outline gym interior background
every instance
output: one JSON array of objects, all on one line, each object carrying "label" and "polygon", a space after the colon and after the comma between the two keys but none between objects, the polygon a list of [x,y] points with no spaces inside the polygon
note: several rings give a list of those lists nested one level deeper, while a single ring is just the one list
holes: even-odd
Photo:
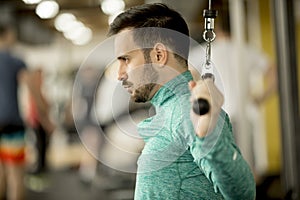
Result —
[{"label": "gym interior background", "polygon": [[[24,182],[27,189],[26,195],[27,199],[132,199],[134,187],[134,174],[121,172],[110,168],[96,161],[96,168],[91,181],[85,181],[80,176],[81,164],[84,159],[88,162],[93,162],[83,146],[72,121],[70,110],[73,84],[77,71],[85,59],[95,47],[107,38],[108,25],[115,15],[124,9],[140,4],[156,2],[166,3],[181,13],[188,23],[192,38],[201,44],[204,20],[202,16],[203,9],[208,9],[208,0],[189,0],[185,1],[173,0],[52,0],[0,0],[0,21],[12,23],[17,29],[18,41],[14,48],[15,53],[23,59],[31,70],[42,69],[44,76],[42,89],[51,106],[51,118],[57,128],[50,137],[47,152],[47,171],[42,174],[32,174],[28,172]],[[300,72],[298,59],[300,55],[300,0],[239,0],[212,0],[212,8],[223,9],[228,12],[219,12],[217,19],[228,20],[231,28],[232,40],[238,40],[263,51],[274,65],[278,82],[276,92],[269,97],[259,108],[263,122],[259,125],[265,140],[262,154],[266,155],[264,165],[257,180],[257,199],[300,199],[300,125],[299,94]],[[98,102],[105,112],[98,108],[96,115],[105,121],[104,127],[111,131],[115,130],[114,117],[109,115],[110,110],[104,109],[110,102],[104,97]],[[28,130],[28,147],[30,154],[28,164],[29,169],[33,167],[35,158],[34,135]],[[137,119],[143,115],[148,106],[142,107],[133,104],[132,112],[136,112]],[[128,123],[126,117],[126,109],[121,106],[116,111],[120,117],[124,117],[122,123]],[[42,9],[45,2],[57,2],[52,14],[48,3],[46,10]],[[81,31],[73,34],[75,29],[70,26],[71,22],[63,22],[68,19],[73,21],[73,25],[79,24]],[[104,64],[107,55],[99,55],[98,65],[103,60],[102,70],[106,68]],[[111,79],[103,83],[105,92],[115,88],[109,87]],[[112,149],[104,151],[113,155]]]}]

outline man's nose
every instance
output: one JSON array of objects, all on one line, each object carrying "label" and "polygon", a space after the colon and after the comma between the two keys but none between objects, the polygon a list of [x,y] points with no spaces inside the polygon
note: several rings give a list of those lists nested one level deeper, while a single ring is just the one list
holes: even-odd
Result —
[{"label": "man's nose", "polygon": [[118,79],[119,81],[123,81],[128,79],[128,75],[127,74],[125,65],[121,63],[119,66],[118,71]]}]

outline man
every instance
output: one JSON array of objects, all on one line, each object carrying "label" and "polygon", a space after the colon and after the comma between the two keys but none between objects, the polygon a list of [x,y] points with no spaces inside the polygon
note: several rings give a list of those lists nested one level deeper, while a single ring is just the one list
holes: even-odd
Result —
[{"label": "man", "polygon": [[14,33],[12,27],[9,25],[4,25],[0,24],[0,111],[1,109],[0,116],[0,199],[4,198],[5,194],[8,200],[18,200],[23,199],[24,195],[23,181],[25,156],[24,126],[18,106],[18,98],[17,91],[21,74],[25,69],[25,64],[20,60],[12,56],[9,52],[9,47],[14,43]]},{"label": "man", "polygon": [[[135,199],[251,199],[255,199],[255,183],[251,171],[234,142],[230,123],[227,115],[221,108],[223,101],[223,97],[210,79],[195,83],[189,71],[187,62],[189,47],[189,31],[186,23],[179,13],[162,4],[146,4],[128,10],[118,16],[110,26],[109,35],[115,35],[115,51],[119,62],[118,79],[131,95],[132,99],[137,102],[145,102],[149,101],[155,106],[156,115],[141,122],[138,126],[139,133],[145,141],[145,146],[139,159],[135,195]],[[209,100],[211,107],[209,113],[203,116],[198,116],[191,111],[191,102],[198,97],[204,97]]]}]

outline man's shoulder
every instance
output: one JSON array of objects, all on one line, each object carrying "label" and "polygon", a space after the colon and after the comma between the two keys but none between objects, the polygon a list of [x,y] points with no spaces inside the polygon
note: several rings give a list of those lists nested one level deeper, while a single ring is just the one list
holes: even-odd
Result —
[{"label": "man's shoulder", "polygon": [[176,95],[176,94],[171,98],[167,101],[165,102],[163,106],[166,111],[168,111],[168,114],[173,115],[173,114],[177,114],[189,111],[190,109],[190,93],[186,93],[184,94]]}]

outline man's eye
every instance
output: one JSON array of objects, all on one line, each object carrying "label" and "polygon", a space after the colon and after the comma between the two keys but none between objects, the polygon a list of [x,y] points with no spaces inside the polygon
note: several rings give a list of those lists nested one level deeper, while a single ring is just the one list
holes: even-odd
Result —
[{"label": "man's eye", "polygon": [[124,60],[124,62],[128,63],[129,62],[129,58],[125,57]]},{"label": "man's eye", "polygon": [[129,63],[129,58],[127,57],[119,57],[118,60],[127,64]]}]

